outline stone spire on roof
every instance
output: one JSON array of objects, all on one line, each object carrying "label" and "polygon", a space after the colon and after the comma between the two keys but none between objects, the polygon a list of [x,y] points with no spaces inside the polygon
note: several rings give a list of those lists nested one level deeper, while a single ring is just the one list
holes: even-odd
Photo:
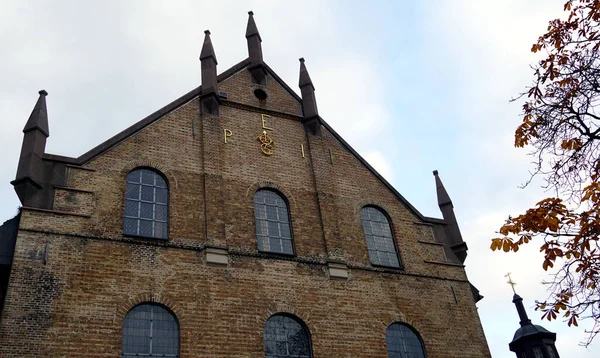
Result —
[{"label": "stone spire on roof", "polygon": [[202,61],[204,59],[211,57],[214,59],[215,64],[217,64],[218,63],[216,57],[210,36],[210,34],[211,34],[209,30],[205,30],[204,32],[205,36],[204,40],[199,59]]},{"label": "stone spire on roof", "polygon": [[39,90],[39,97],[23,130],[24,136],[15,180],[11,182],[23,206],[38,206],[42,204],[42,199],[39,194],[43,188],[42,183],[44,179],[44,168],[43,157],[45,150],[46,141],[49,136],[47,108],[46,105],[46,97],[48,93],[44,90]]},{"label": "stone spire on roof", "polygon": [[304,123],[311,133],[315,135],[320,134],[320,123],[317,104],[316,102],[315,89],[306,67],[304,58],[299,58],[300,64],[299,86],[301,91],[303,112],[304,116]]},{"label": "stone spire on roof", "polygon": [[450,206],[453,206],[450,198],[441,180],[438,175],[438,171],[434,169],[433,173],[435,177],[437,196],[438,202],[438,206],[440,206],[440,208],[445,205],[450,204]]},{"label": "stone spire on roof", "polygon": [[42,132],[45,137],[49,137],[48,119],[47,114],[46,99],[45,99],[48,94],[45,90],[39,90],[39,97],[25,126],[23,130],[24,133],[37,129]]},{"label": "stone spire on roof", "polygon": [[305,65],[305,61],[304,57],[299,59],[300,63],[300,68],[299,87],[301,88],[304,86],[309,85],[311,86],[313,91],[314,91],[314,86],[311,79],[309,74]]},{"label": "stone spire on roof", "polygon": [[218,115],[219,111],[218,85],[217,78],[217,60],[210,36],[210,31],[206,30],[203,44],[200,56],[201,66],[201,75],[202,89],[200,98],[201,102],[201,109],[203,114],[209,114]]},{"label": "stone spire on roof", "polygon": [[452,202],[438,174],[438,170],[434,170],[433,173],[435,177],[438,205],[442,213],[446,226],[445,231],[448,243],[452,251],[461,264],[465,261],[468,249],[466,243],[464,242],[455,216]]},{"label": "stone spire on roof", "polygon": [[262,40],[258,30],[253,15],[253,11],[248,11],[249,16],[247,25],[246,34],[249,58],[250,63],[248,68],[252,75],[254,83],[265,85],[266,73],[264,67],[261,42]]},{"label": "stone spire on roof", "polygon": [[245,37],[248,38],[255,35],[258,36],[258,40],[262,42],[260,35],[253,17],[253,11],[248,11],[249,16]]}]

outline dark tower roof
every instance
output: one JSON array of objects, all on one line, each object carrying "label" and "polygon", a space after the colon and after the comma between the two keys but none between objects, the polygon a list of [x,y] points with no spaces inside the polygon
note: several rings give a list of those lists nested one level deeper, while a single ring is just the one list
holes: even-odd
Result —
[{"label": "dark tower roof", "polygon": [[37,129],[41,132],[47,137],[49,137],[49,132],[47,110],[45,97],[49,94],[44,90],[39,90],[39,97],[25,126],[23,130],[24,133]]},{"label": "dark tower roof", "polygon": [[[556,339],[556,334],[549,331],[538,325],[534,325],[528,317],[523,304],[523,300],[519,295],[515,293],[512,301],[515,305],[520,319],[520,327],[515,333],[513,339],[509,344],[510,350],[516,353],[518,357],[538,357],[533,349],[539,349],[539,352],[544,358],[553,356],[558,357],[554,343]],[[554,355],[549,354],[548,350],[552,350]]]},{"label": "dark tower roof", "polygon": [[210,36],[210,34],[211,34],[209,30],[204,30],[205,36],[204,40],[199,59],[202,61],[203,60],[210,57],[214,58],[215,64],[218,64],[214,49],[212,43]]}]

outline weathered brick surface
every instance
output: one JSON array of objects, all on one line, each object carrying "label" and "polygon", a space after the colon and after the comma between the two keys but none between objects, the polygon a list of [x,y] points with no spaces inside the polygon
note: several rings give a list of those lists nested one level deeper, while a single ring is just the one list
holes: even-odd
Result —
[{"label": "weathered brick surface", "polygon": [[[302,112],[301,104],[278,82],[271,76],[266,77],[266,85],[260,85],[252,84],[251,75],[249,71],[245,70],[241,70],[219,84],[219,90],[228,93],[228,100],[235,102],[253,106],[301,116]],[[262,101],[255,97],[253,91],[258,88],[263,89],[268,95],[267,99]]]},{"label": "weathered brick surface", "polygon": [[[84,165],[95,171],[70,168],[67,186],[93,193],[61,189],[55,192],[55,213],[23,209],[6,306],[0,325],[0,357],[114,357],[120,355],[123,318],[131,307],[143,302],[159,302],[170,308],[179,319],[181,357],[264,357],[263,325],[270,315],[281,311],[295,314],[308,324],[315,357],[386,357],[385,332],[388,325],[399,320],[413,325],[423,337],[428,357],[490,357],[465,272],[462,266],[446,264],[443,247],[435,244],[430,227],[422,224],[401,202],[324,128],[322,137],[307,136],[298,116],[301,112],[299,103],[271,77],[267,78],[268,99],[261,104],[253,96],[249,72],[241,71],[222,83],[219,90],[227,90],[230,99],[222,104],[219,116],[200,116],[197,99],[186,104]],[[123,237],[122,226],[126,174],[138,166],[157,168],[169,181],[170,234],[168,241],[146,240]],[[260,254],[257,250],[252,197],[256,189],[271,187],[285,195],[289,203],[296,257],[284,258]],[[370,263],[358,212],[366,204],[376,205],[387,211],[404,267],[400,270],[374,268]],[[205,265],[204,247],[208,245],[228,247],[230,261],[226,268]],[[261,112],[271,110],[267,123],[276,148],[272,156],[262,155],[257,137],[262,131]],[[335,280],[328,277],[327,260],[345,261],[351,270],[349,280]],[[224,129],[233,132],[224,144]],[[91,216],[67,215],[64,211]]]},{"label": "weathered brick surface", "polygon": [[69,212],[72,212],[84,215],[91,215],[95,208],[94,192],[69,189],[65,188],[56,188],[54,200],[54,210]]}]

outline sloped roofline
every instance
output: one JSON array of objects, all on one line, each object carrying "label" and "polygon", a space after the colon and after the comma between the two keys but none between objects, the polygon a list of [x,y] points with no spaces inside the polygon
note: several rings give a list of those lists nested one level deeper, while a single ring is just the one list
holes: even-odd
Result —
[{"label": "sloped roofline", "polygon": [[[201,95],[202,86],[199,86],[158,110],[148,116],[103,142],[77,158],[68,157],[51,154],[44,154],[44,159],[61,162],[74,165],[82,165],[97,157],[134,134],[186,103]],[[217,81],[220,82],[228,78],[237,72],[249,65],[249,59],[247,58],[222,73],[217,77]]]},{"label": "sloped roofline", "polygon": [[[199,86],[136,123],[103,142],[80,156],[75,158],[52,154],[44,154],[44,159],[52,161],[60,162],[72,165],[81,166],[92,160],[154,122],[193,99],[201,94],[202,87]],[[337,133],[326,121],[319,117],[323,126],[381,182],[416,216],[422,221],[427,223],[446,224],[443,219],[424,216],[407,200]],[[217,81],[221,82],[248,66],[251,63],[248,57],[217,76]],[[273,78],[278,81],[281,86],[301,104],[303,99],[294,91],[264,62],[264,67]]]},{"label": "sloped roofline", "polygon": [[442,219],[427,217],[423,215],[405,198],[382,176],[377,171],[357,152],[353,149],[351,145],[344,140],[326,121],[319,117],[322,125],[352,154],[378,179],[415,215],[421,220],[428,223],[433,223],[446,224],[444,220]]}]

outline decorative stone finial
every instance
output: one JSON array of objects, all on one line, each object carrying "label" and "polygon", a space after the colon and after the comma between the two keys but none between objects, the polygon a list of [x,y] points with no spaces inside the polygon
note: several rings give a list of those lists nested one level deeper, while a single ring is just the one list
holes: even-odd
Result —
[{"label": "decorative stone finial", "polygon": [[248,53],[250,62],[248,68],[250,70],[254,84],[266,85],[266,71],[264,67],[262,50],[262,46],[261,44],[262,40],[253,17],[254,13],[250,11],[247,13],[249,14],[246,32],[245,36],[247,40]]}]

